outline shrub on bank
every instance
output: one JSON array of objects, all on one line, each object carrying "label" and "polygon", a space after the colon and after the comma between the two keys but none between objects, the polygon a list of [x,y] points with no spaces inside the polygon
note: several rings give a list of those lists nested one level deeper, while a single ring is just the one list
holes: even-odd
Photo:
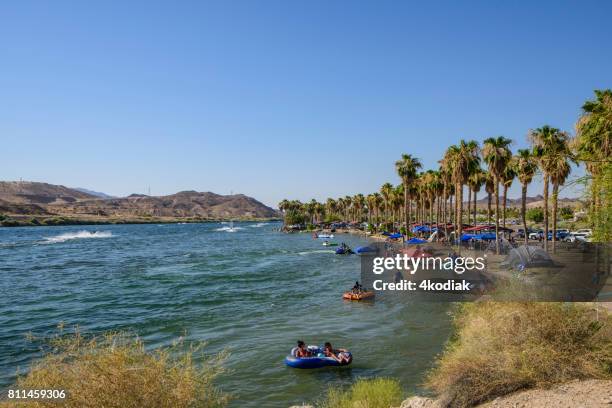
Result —
[{"label": "shrub on bank", "polygon": [[427,379],[427,385],[439,394],[442,400],[451,407],[467,407],[522,389],[534,387],[545,387],[574,379],[597,378],[612,378],[612,318],[605,314],[596,321],[595,312],[583,305],[554,303],[508,303],[483,302],[462,305],[455,322],[456,333]]},{"label": "shrub on bank", "polygon": [[399,405],[402,401],[402,391],[398,381],[392,379],[382,378],[377,378],[373,379],[359,379],[348,390],[340,390],[336,388],[330,388],[326,398],[317,405],[318,408],[388,408]]},{"label": "shrub on bank", "polygon": [[[39,401],[28,403],[28,407],[49,407],[76,408],[87,407],[132,408],[148,407],[155,408],[196,407],[209,408],[226,406],[227,396],[216,388],[212,381],[222,370],[223,355],[205,358],[203,363],[197,364],[194,360],[196,356],[201,354],[201,346],[185,348],[182,344],[147,352],[141,340],[124,333],[109,333],[102,336],[86,339],[78,333],[74,335],[57,337],[51,341],[49,353],[32,366],[28,374],[18,379],[12,389],[46,389],[65,390],[68,398],[64,401]],[[11,402],[3,402],[0,407],[22,406]]]}]

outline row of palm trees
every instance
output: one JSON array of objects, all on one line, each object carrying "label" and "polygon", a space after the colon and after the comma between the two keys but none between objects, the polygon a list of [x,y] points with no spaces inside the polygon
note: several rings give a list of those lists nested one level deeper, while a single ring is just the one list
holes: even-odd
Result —
[{"label": "row of palm trees", "polygon": [[[460,140],[458,144],[449,147],[440,161],[438,169],[423,171],[421,161],[409,154],[403,154],[394,166],[402,183],[396,186],[387,182],[382,185],[379,191],[366,195],[360,194],[333,199],[329,198],[324,204],[313,200],[307,203],[284,200],[278,205],[283,214],[300,213],[309,222],[314,224],[325,219],[358,222],[366,220],[373,224],[384,224],[392,229],[403,226],[408,230],[412,223],[428,223],[452,224],[457,238],[461,236],[464,222],[475,223],[478,192],[484,187],[487,194],[487,221],[491,225],[493,199],[496,236],[499,237],[500,219],[502,228],[506,226],[507,192],[516,178],[521,185],[521,215],[524,231],[527,231],[526,214],[527,187],[540,172],[543,179],[544,234],[546,238],[552,226],[552,249],[554,250],[556,238],[559,188],[565,184],[571,171],[571,163],[585,162],[591,181],[592,220],[598,219],[609,227],[611,168],[609,156],[612,148],[612,90],[595,91],[596,98],[583,104],[583,113],[576,126],[576,137],[571,137],[569,133],[547,125],[529,131],[530,149],[519,149],[514,155],[510,149],[513,140],[500,136],[487,138],[480,144],[474,140]],[[464,210],[464,189],[467,189],[467,211]],[[499,239],[496,239],[496,248],[499,253]],[[548,242],[545,238],[544,245],[548,250]],[[548,193],[552,185],[552,195]],[[549,197],[553,203],[549,207]]]}]

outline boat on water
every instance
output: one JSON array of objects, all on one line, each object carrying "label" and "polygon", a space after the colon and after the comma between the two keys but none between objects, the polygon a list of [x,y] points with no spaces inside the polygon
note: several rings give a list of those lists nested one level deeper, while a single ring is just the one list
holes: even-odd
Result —
[{"label": "boat on water", "polygon": [[342,297],[346,300],[357,301],[363,300],[370,299],[374,298],[376,292],[372,291],[364,291],[357,293],[355,293],[351,291],[348,292],[345,292]]},{"label": "boat on water", "polygon": [[307,348],[312,355],[308,357],[297,357],[297,347],[294,347],[291,352],[285,359],[285,363],[288,367],[303,369],[310,369],[334,366],[345,366],[351,364],[352,360],[352,354],[348,351],[344,351],[343,354],[349,357],[348,362],[341,363],[334,359],[323,354],[323,348],[321,347],[309,345]]},{"label": "boat on water", "polygon": [[334,235],[332,234],[315,234],[315,238],[322,239],[333,239],[334,237]]},{"label": "boat on water", "polygon": [[325,246],[338,246],[338,244],[336,243],[331,242],[327,241],[324,241],[322,245]]},{"label": "boat on water", "polygon": [[229,232],[235,232],[236,230],[234,226],[234,224],[233,220],[230,220],[229,228],[226,230]]},{"label": "boat on water", "polygon": [[355,251],[358,254],[372,254],[378,252],[377,248],[376,247],[368,246],[359,246],[361,247],[357,247]]},{"label": "boat on water", "polygon": [[349,255],[354,253],[352,249],[350,247],[346,246],[340,246],[335,252],[335,254],[344,255]]}]

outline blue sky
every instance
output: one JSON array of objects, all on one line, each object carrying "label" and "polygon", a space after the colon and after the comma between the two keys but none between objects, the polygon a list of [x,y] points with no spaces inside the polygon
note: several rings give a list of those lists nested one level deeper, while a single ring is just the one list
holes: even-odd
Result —
[{"label": "blue sky", "polygon": [[[150,190],[156,195],[190,189],[228,194],[232,189],[274,205],[283,198],[318,199],[377,190],[385,181],[399,182],[392,166],[403,151],[419,157],[427,167],[435,167],[447,146],[462,138],[479,140],[499,134],[515,139],[513,150],[525,146],[527,129],[549,124],[572,132],[583,102],[592,96],[593,89],[612,87],[612,2],[590,2],[363,2],[317,1],[246,1],[223,2],[185,1],[100,2],[24,1],[4,3],[0,11],[0,179],[43,181],[122,195]],[[529,191],[535,195],[541,187],[537,182]]]}]

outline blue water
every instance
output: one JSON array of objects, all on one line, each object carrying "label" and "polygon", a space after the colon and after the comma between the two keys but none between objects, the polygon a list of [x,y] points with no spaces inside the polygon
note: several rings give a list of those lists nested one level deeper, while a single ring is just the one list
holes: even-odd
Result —
[{"label": "blue water", "polygon": [[[307,234],[285,234],[275,231],[279,224],[236,223],[237,232],[227,232],[221,223],[202,224],[130,225],[0,228],[0,389],[14,381],[17,368],[25,369],[38,354],[39,346],[27,341],[25,335],[46,336],[56,332],[56,324],[79,325],[84,332],[99,333],[109,330],[128,329],[140,335],[149,347],[167,345],[186,333],[186,340],[207,341],[210,353],[228,348],[232,354],[226,365],[231,370],[218,380],[220,387],[233,395],[232,407],[283,407],[316,399],[330,386],[349,384],[358,377],[387,376],[398,378],[407,392],[417,389],[434,356],[441,351],[449,333],[448,304],[410,302],[405,296],[379,295],[375,302],[346,302],[340,295],[359,278],[359,258],[355,256],[338,256]],[[283,359],[298,338],[312,345],[330,341],[336,346],[350,348],[355,357],[352,367],[312,370],[296,370],[284,366]],[[334,240],[347,242],[354,247],[367,242],[362,238],[344,234]]]}]

